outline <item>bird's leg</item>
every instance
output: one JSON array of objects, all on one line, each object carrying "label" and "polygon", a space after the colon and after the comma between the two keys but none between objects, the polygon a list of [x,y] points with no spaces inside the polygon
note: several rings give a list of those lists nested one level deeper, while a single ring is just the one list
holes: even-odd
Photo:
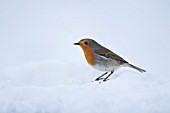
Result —
[{"label": "bird's leg", "polygon": [[109,79],[106,79],[110,77],[108,76],[111,76],[114,72],[115,71],[111,71],[111,73],[105,78],[104,78],[103,82],[107,81]]},{"label": "bird's leg", "polygon": [[102,75],[95,79],[95,81],[101,80],[102,78],[100,77],[102,77],[108,73],[107,71],[106,73],[102,74]]}]

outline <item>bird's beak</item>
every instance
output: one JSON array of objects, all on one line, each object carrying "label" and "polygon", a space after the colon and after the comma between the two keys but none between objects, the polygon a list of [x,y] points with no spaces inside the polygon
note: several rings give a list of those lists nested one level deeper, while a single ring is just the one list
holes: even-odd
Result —
[{"label": "bird's beak", "polygon": [[74,45],[81,45],[78,43],[74,43]]}]

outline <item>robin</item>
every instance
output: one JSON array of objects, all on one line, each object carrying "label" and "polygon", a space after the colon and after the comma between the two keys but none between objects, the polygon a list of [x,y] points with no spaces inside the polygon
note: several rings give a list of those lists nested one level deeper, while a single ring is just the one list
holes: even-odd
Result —
[{"label": "robin", "polygon": [[[96,69],[102,71],[106,72],[100,76],[94,80],[96,81],[103,80],[103,82],[107,81],[109,77],[109,76],[113,74],[115,70],[119,69],[121,67],[130,67],[137,70],[142,73],[147,71],[145,71],[145,70],[135,66],[129,63],[121,57],[116,54],[108,49],[102,46],[94,40],[92,39],[83,39],[78,42],[79,43],[74,43],[74,45],[81,45],[79,46],[83,49],[85,57],[89,65],[90,65]],[[102,77],[108,73],[107,77],[103,78]]]}]

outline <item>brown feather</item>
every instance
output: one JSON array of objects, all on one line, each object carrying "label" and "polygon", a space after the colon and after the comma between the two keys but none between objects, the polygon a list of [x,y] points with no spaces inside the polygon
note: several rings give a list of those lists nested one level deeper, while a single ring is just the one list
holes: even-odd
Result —
[{"label": "brown feather", "polygon": [[99,51],[99,49],[94,50],[95,53],[104,57],[114,59],[120,62],[121,64],[128,63],[127,61],[126,61],[121,57],[111,51],[110,50],[103,47],[101,50],[101,47]]}]

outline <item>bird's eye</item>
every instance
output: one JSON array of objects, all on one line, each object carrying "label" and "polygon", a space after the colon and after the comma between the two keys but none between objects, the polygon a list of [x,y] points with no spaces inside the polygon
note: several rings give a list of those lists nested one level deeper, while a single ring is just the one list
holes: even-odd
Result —
[{"label": "bird's eye", "polygon": [[85,45],[89,45],[88,44],[87,40],[86,42],[84,42]]}]

